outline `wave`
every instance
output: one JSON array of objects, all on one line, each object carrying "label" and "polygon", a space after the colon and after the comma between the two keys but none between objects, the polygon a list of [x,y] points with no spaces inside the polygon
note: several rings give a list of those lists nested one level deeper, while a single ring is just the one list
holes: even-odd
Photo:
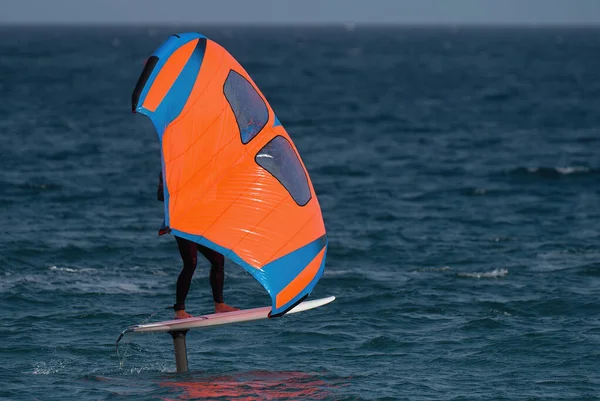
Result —
[{"label": "wave", "polygon": [[585,176],[596,175],[600,173],[600,169],[596,169],[584,166],[557,166],[553,167],[521,167],[508,171],[510,175],[530,177],[551,178],[560,178],[566,176]]},{"label": "wave", "polygon": [[478,272],[462,273],[458,273],[457,275],[458,277],[469,278],[474,278],[478,279],[485,278],[498,278],[506,276],[508,274],[508,270],[500,268],[501,269],[494,269],[493,271],[489,272]]},{"label": "wave", "polygon": [[443,266],[441,267],[429,267],[419,268],[413,271],[420,272],[442,272],[447,271],[452,269],[448,266]]},{"label": "wave", "polygon": [[494,89],[484,91],[478,95],[481,102],[506,102],[516,98],[522,94],[518,88],[492,88]]},{"label": "wave", "polygon": [[49,293],[58,292],[72,294],[100,293],[105,294],[138,294],[155,293],[157,289],[163,288],[162,278],[157,276],[137,278],[132,277],[126,280],[121,276],[117,276],[103,272],[103,276],[99,279],[97,269],[81,267],[58,267],[51,264],[44,272],[31,274],[27,274],[11,272],[6,272],[0,282],[0,294],[6,293],[21,294],[26,287],[29,292],[43,293],[46,297]]},{"label": "wave", "polygon": [[92,273],[97,271],[97,269],[91,268],[74,268],[64,267],[50,266],[49,269],[51,271],[67,272],[72,273]]}]

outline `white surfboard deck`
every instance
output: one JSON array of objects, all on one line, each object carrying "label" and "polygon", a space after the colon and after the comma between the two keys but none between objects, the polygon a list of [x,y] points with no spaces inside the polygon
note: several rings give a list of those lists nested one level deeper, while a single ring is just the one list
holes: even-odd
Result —
[{"label": "white surfboard deck", "polygon": [[[124,331],[124,333],[147,333],[166,332],[191,329],[200,328],[242,322],[264,319],[268,318],[271,307],[265,307],[206,315],[183,319],[172,320],[131,326]],[[334,296],[302,302],[286,313],[291,314],[316,308],[327,304],[335,300]]]}]

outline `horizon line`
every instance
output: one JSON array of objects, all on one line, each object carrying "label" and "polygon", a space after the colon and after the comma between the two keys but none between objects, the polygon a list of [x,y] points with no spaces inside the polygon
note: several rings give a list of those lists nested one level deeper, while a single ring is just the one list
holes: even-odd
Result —
[{"label": "horizon line", "polygon": [[88,21],[50,21],[46,22],[36,21],[0,21],[0,27],[124,27],[147,28],[168,28],[176,26],[191,26],[202,25],[212,27],[347,27],[429,27],[452,28],[470,27],[485,28],[555,28],[559,27],[568,28],[600,28],[600,22],[591,23],[587,22],[492,22],[431,22],[427,21],[417,22],[343,22],[339,21],[325,22],[237,22],[163,22],[156,21],[134,22]]}]

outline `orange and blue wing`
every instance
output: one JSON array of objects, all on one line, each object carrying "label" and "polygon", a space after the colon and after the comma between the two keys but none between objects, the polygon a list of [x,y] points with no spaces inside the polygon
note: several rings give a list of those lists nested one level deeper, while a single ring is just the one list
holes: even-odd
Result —
[{"label": "orange and blue wing", "polygon": [[263,286],[272,298],[272,316],[282,315],[310,294],[323,272],[327,248],[327,237],[319,204],[307,171],[294,144],[263,95],[245,70],[226,50],[213,41],[197,33],[185,33],[169,37],[148,60],[132,96],[132,111],[146,115],[152,120],[160,140],[165,198],[165,221],[172,233],[218,251],[250,272]]}]

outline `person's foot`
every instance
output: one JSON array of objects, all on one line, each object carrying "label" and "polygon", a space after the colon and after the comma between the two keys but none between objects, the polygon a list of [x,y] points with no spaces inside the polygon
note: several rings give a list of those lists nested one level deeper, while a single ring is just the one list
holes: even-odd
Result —
[{"label": "person's foot", "polygon": [[175,316],[175,319],[184,319],[193,317],[193,316],[189,314],[184,310],[179,310],[174,312]]},{"label": "person's foot", "polygon": [[224,303],[219,303],[215,302],[215,313],[219,313],[235,311],[241,310],[238,308],[232,307]]}]

